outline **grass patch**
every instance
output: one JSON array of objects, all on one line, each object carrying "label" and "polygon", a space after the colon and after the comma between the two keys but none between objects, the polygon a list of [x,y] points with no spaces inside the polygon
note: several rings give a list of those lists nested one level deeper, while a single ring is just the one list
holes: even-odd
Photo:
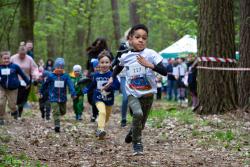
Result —
[{"label": "grass patch", "polygon": [[221,131],[216,131],[213,136],[217,139],[224,142],[225,141],[229,142],[235,138],[235,137],[234,133],[230,130],[225,131],[227,132]]},{"label": "grass patch", "polygon": [[182,110],[180,111],[173,107],[171,108],[165,109],[153,110],[150,112],[149,117],[149,122],[153,127],[157,127],[158,128],[162,127],[162,123],[164,119],[173,118],[178,119],[176,120],[184,124],[192,124],[196,122],[195,118],[195,114],[190,110]]},{"label": "grass patch", "polygon": [[9,135],[4,134],[0,134],[0,141],[4,143],[6,143],[10,142],[11,138],[11,136]]},{"label": "grass patch", "polygon": [[3,145],[0,145],[0,167],[18,167],[22,166],[29,167],[46,167],[48,166],[43,164],[39,161],[34,161],[29,158],[25,153],[20,153],[20,154],[16,156],[9,153],[8,150],[7,146]]}]

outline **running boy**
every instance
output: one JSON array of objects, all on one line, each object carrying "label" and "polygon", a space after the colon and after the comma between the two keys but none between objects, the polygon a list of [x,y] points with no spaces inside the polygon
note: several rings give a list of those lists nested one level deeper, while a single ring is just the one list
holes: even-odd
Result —
[{"label": "running boy", "polygon": [[64,70],[64,59],[62,58],[57,58],[55,62],[54,68],[55,68],[53,72],[49,75],[45,83],[40,90],[40,94],[42,97],[42,92],[43,92],[47,89],[49,89],[49,99],[50,101],[53,114],[54,121],[55,127],[55,132],[60,132],[60,117],[66,114],[67,91],[67,87],[68,85],[72,98],[75,99],[76,97],[76,93],[72,82],[69,76]]},{"label": "running boy", "polygon": [[84,109],[83,99],[82,90],[82,84],[78,84],[78,83],[82,78],[83,77],[82,74],[82,67],[79,65],[74,65],[73,67],[73,71],[74,72],[70,73],[70,77],[74,85],[75,90],[76,92],[77,98],[73,100],[73,107],[75,114],[75,119],[78,120],[82,120],[82,113]]},{"label": "running boy", "polygon": [[[41,115],[42,119],[46,119],[48,122],[50,119],[50,114],[51,108],[49,100],[49,90],[47,89],[43,90],[45,91],[39,92],[43,95],[39,98],[39,108],[41,112]],[[42,75],[39,77],[38,82],[40,84],[40,88],[44,85],[47,79],[50,74],[50,72],[45,70],[46,71],[43,71]]]},{"label": "running boy", "polygon": [[[6,104],[7,99],[8,101],[8,105],[12,113],[13,113],[17,112],[17,108],[16,103],[17,99],[18,87],[20,86],[20,82],[18,78],[18,75],[20,75],[27,85],[28,88],[30,83],[30,82],[28,78],[24,73],[19,66],[10,62],[10,52],[6,51],[0,53],[1,60],[0,69],[0,117],[0,125],[4,125],[4,119]],[[17,119],[17,113],[14,118]]]},{"label": "running boy", "polygon": [[106,90],[102,90],[102,87],[107,83],[109,79],[112,75],[112,72],[110,71],[111,63],[111,57],[108,51],[105,50],[100,53],[98,57],[99,63],[99,72],[96,72],[93,77],[93,82],[87,87],[83,89],[83,93],[85,94],[94,89],[93,99],[99,112],[98,121],[98,128],[96,132],[96,136],[100,139],[104,139],[104,138],[106,134],[105,129],[105,125],[108,121],[110,117],[112,110],[112,106],[114,103],[114,90],[118,90],[120,85],[119,84],[119,80],[115,79],[112,85],[107,88]]},{"label": "running boy", "polygon": [[124,68],[126,69],[126,82],[125,86],[128,97],[128,103],[133,115],[132,126],[130,130],[125,139],[126,144],[132,142],[134,155],[139,155],[143,154],[142,135],[142,130],[144,129],[147,118],[153,102],[154,94],[157,93],[157,86],[155,81],[156,77],[153,70],[165,76],[167,73],[162,63],[163,58],[156,52],[154,50],[146,48],[147,41],[148,37],[148,30],[146,26],[141,24],[133,26],[130,32],[129,43],[133,49],[127,53],[123,54],[119,60],[120,64],[115,68],[112,76],[108,82],[103,88],[105,90],[113,82],[113,78]]}]

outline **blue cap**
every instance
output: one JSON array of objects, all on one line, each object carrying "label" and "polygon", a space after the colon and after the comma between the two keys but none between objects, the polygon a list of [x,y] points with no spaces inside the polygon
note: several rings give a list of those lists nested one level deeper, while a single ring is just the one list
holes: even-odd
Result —
[{"label": "blue cap", "polygon": [[64,68],[65,63],[63,58],[58,58],[55,60],[54,67],[55,68],[60,68],[58,67],[63,68]]},{"label": "blue cap", "polygon": [[94,69],[95,68],[97,67],[99,62],[98,59],[91,59],[91,63]]}]

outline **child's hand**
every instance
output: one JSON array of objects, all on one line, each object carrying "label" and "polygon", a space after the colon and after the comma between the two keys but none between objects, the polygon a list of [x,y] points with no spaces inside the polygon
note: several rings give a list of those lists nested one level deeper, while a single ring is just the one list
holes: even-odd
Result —
[{"label": "child's hand", "polygon": [[138,55],[137,58],[138,63],[147,68],[154,69],[154,65],[148,61],[143,57],[140,55]]},{"label": "child's hand", "polygon": [[87,94],[88,93],[88,89],[85,87],[82,91],[83,94]]},{"label": "child's hand", "polygon": [[72,96],[73,101],[74,100],[77,99],[77,96]]},{"label": "child's hand", "polygon": [[113,79],[114,78],[110,77],[107,83],[106,82],[106,86],[105,84],[101,89],[101,91],[103,91],[107,89],[109,87],[111,87],[109,86],[113,83]]},{"label": "child's hand", "polygon": [[28,85],[24,88],[26,89],[29,89],[30,85]]}]

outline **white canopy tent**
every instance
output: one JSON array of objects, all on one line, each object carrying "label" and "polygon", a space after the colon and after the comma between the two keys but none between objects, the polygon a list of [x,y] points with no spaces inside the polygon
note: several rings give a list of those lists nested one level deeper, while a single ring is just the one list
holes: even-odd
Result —
[{"label": "white canopy tent", "polygon": [[160,56],[161,54],[163,58],[172,58],[181,57],[190,53],[197,53],[197,41],[196,37],[192,37],[189,35],[185,35],[180,39],[170,46],[166,48],[159,52]]}]

